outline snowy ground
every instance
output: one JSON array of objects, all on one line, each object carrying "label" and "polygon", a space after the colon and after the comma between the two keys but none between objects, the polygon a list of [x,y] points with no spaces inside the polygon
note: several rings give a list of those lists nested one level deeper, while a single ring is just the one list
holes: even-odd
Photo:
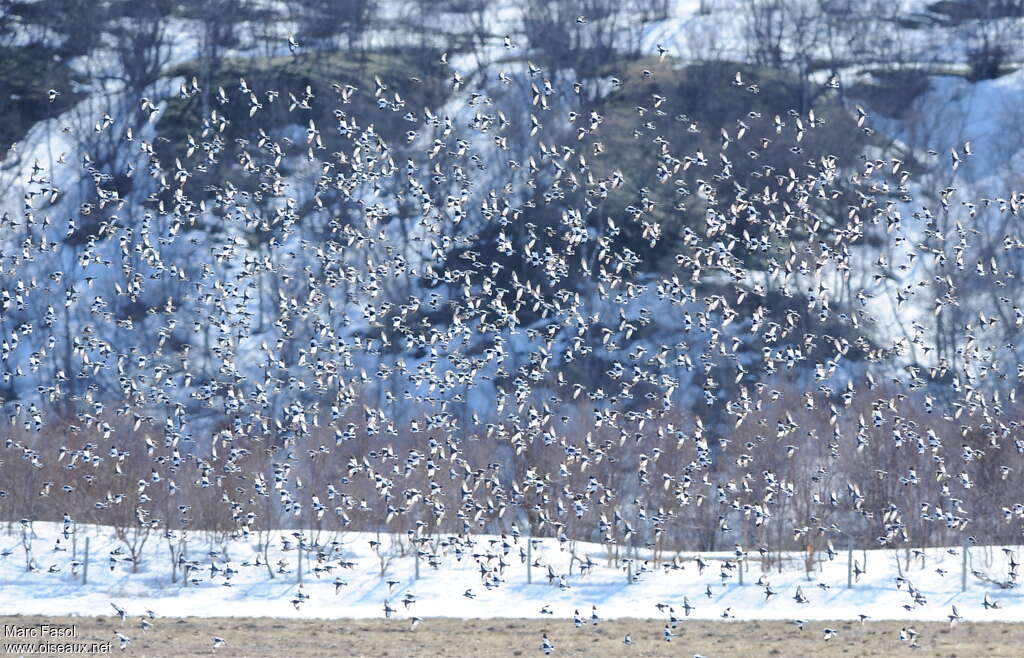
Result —
[{"label": "snowy ground", "polygon": [[[853,551],[853,560],[866,572],[847,590],[847,551],[806,575],[802,556],[793,556],[781,572],[764,573],[756,551],[749,555],[743,580],[721,577],[722,558],[732,560],[732,553],[700,555],[708,565],[701,575],[694,554],[679,555],[674,569],[634,560],[635,584],[627,584],[629,566],[610,564],[603,545],[576,543],[575,556],[596,562],[590,574],[580,576],[577,562],[561,588],[557,578],[548,585],[548,564],[558,577],[570,573],[571,548],[553,539],[534,540],[532,585],[519,554],[527,539],[508,540],[509,552],[505,556],[501,537],[474,536],[472,546],[457,552],[444,536],[439,569],[430,568],[427,559],[420,559],[420,579],[415,578],[416,559],[411,555],[392,559],[382,580],[379,557],[369,542],[377,537],[369,533],[321,534],[318,542],[326,553],[336,539],[334,557],[320,564],[334,568],[318,577],[309,569],[316,564],[316,550],[303,556],[303,584],[297,584],[297,554],[292,530],[273,532],[269,557],[275,571],[281,559],[287,571],[270,580],[266,566],[257,565],[257,540],[210,544],[207,535],[190,534],[187,558],[199,567],[192,574],[199,584],[172,584],[167,539],[151,536],[136,574],[122,555],[110,554],[121,545],[108,527],[78,527],[76,560],[70,541],[60,541],[61,524],[34,523],[32,546],[33,571],[28,571],[19,526],[0,538],[0,614],[82,615],[113,614],[112,601],[134,616],[150,609],[162,616],[267,616],[306,618],[381,617],[386,599],[398,617],[541,617],[545,605],[556,618],[571,617],[576,609],[588,618],[593,604],[602,618],[660,617],[656,603],[672,605],[681,617],[684,597],[695,607],[690,617],[718,620],[726,610],[737,619],[853,619],[862,613],[874,619],[945,620],[955,604],[965,621],[1024,621],[1024,597],[1020,588],[1002,589],[977,577],[976,572],[998,581],[1006,578],[1008,561],[1024,558],[1022,547],[972,547],[968,553],[967,592],[961,592],[962,549],[928,549],[906,567],[906,551]],[[497,587],[485,587],[474,554],[497,570],[501,558],[506,564]],[[904,577],[927,601],[915,606],[905,582],[898,588],[897,552]],[[82,562],[86,536],[90,551],[87,585],[81,585]],[[987,610],[981,605],[986,591],[1001,607]],[[401,601],[411,591],[417,600],[407,609]],[[765,603],[765,581],[777,594]],[[801,604],[793,599],[798,587],[809,602]],[[309,598],[297,606],[293,602],[300,591]],[[292,541],[289,550],[282,550],[282,536]],[[220,570],[211,579],[211,561]],[[229,567],[237,572],[226,578]]]}]

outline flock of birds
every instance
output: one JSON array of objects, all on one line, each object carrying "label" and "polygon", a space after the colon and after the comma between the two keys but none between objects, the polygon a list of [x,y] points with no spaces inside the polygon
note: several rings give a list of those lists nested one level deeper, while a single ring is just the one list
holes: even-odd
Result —
[{"label": "flock of birds", "polygon": [[[501,586],[500,575],[508,565],[505,560],[519,543],[519,536],[514,538],[490,539],[486,549],[479,549],[470,538],[451,537],[440,541],[441,553],[452,555],[461,561],[469,553],[476,561],[484,586],[489,589]],[[665,620],[660,636],[664,642],[672,642],[682,630],[680,626],[698,608],[684,595],[678,613],[675,606],[661,602],[654,605],[658,615]],[[410,624],[409,629],[414,631],[425,619],[410,610],[418,603],[418,596],[407,588],[401,598],[402,611],[391,605],[387,598],[383,605],[383,615],[386,620],[396,619],[400,612]],[[906,588],[913,602],[904,606],[908,613],[927,603],[925,596],[905,576],[897,576],[895,584],[898,589]],[[574,629],[600,625],[601,618],[596,605],[591,605],[589,615],[583,615],[577,607],[570,617]],[[898,633],[898,639],[912,649],[921,649],[918,631],[912,626],[903,626]],[[223,585],[230,585],[230,579],[235,573],[231,568],[217,569],[217,551],[210,551],[210,581],[216,576],[223,576]],[[556,575],[551,565],[538,560],[533,566],[547,568],[549,584],[557,583],[561,589],[570,589],[566,576],[572,573]],[[336,566],[324,558],[323,546],[318,552],[318,566],[313,570],[317,578],[329,576]],[[158,614],[147,608],[138,618],[137,628],[144,632],[152,629]],[[766,604],[779,593],[773,590],[766,575],[762,575],[755,584],[764,588]],[[300,584],[291,602],[297,610],[310,598]],[[554,652],[556,646],[545,630],[539,647],[546,655]],[[951,627],[964,620],[955,603],[946,618]],[[800,605],[811,605],[811,600],[798,585],[792,597]],[[113,632],[122,650],[128,648],[132,639],[119,629]],[[110,603],[123,627],[129,616],[124,608],[115,602]],[[999,608],[1000,604],[985,592],[981,607],[986,610]],[[829,626],[821,629],[823,642],[838,637],[839,631]],[[579,564],[579,575],[584,576],[595,565],[589,558]],[[227,646],[226,639],[215,635],[211,640],[212,651]],[[546,604],[538,611],[542,618],[556,616],[551,604]],[[334,580],[336,596],[349,583],[337,576]],[[664,565],[665,570],[685,568],[678,558]],[[399,580],[385,580],[389,594],[396,586],[409,584]],[[635,645],[632,633],[627,633],[621,641],[625,646]],[[701,572],[708,567],[708,563],[697,557],[693,562]],[[723,620],[737,619],[726,607],[719,616]],[[802,619],[793,619],[791,624],[803,632],[806,622]],[[356,564],[342,558],[337,564],[351,570]],[[730,564],[724,563],[722,584],[729,579]],[[254,562],[243,561],[242,567],[260,567],[258,556]],[[469,599],[477,598],[472,589],[467,589],[462,595]],[[1010,558],[1013,571],[1017,568],[1010,549],[1004,549]],[[858,620],[862,625],[872,617],[859,613]],[[709,584],[704,593],[709,600],[715,596]],[[298,532],[293,535],[301,548],[303,534]],[[282,559],[278,573],[288,573]],[[520,560],[527,561],[526,553],[520,549]],[[826,591],[831,587],[819,582],[818,587]],[[290,543],[286,537],[281,542]]]},{"label": "flock of birds", "polygon": [[[627,543],[645,527],[656,540],[675,520],[637,495],[626,514],[598,466],[628,442],[644,448],[630,477],[642,491],[664,489],[685,507],[716,495],[723,508],[718,531],[730,538],[728,513],[770,524],[773,504],[793,486],[756,467],[760,446],[750,443],[738,471],[717,470],[717,439],[697,415],[691,433],[660,420],[677,405],[681,385],[672,368],[695,372],[693,388],[712,405],[720,400],[713,364],[731,363],[738,398],[727,402],[736,424],[769,408],[779,397],[741,357],[748,347],[765,376],[796,367],[814,350],[830,353],[813,366],[816,389],[803,395],[808,410],[822,404],[833,425],[858,394],[878,388],[871,372],[834,390],[828,386],[851,350],[863,350],[871,363],[896,364],[908,345],[881,346],[806,328],[795,313],[774,317],[768,291],[805,294],[814,318],[860,330],[874,322],[869,290],[856,289],[854,310],[835,312],[833,280],[852,287],[857,269],[873,270],[872,285],[912,273],[918,259],[961,271],[974,234],[975,204],[955,205],[956,188],[942,190],[939,208],[909,211],[911,174],[901,160],[866,157],[854,164],[826,155],[784,172],[761,160],[774,138],[801,156],[806,134],[830,129],[813,111],[771,116],[751,112],[720,133],[720,153],[677,152],[664,130],[699,134],[703,128],[656,93],[634,109],[641,121],[632,137],[643,145],[660,184],[676,187],[677,207],[667,208],[646,188],[634,189],[603,140],[607,130],[600,105],[583,110],[583,80],[564,90],[532,61],[522,73],[500,71],[494,89],[521,81],[531,96],[518,114],[498,109],[489,86],[473,91],[468,77],[453,71],[446,108],[411,108],[394,83],[336,84],[334,122],[326,126],[307,116],[321,90],[259,90],[242,78],[236,88],[202,89],[195,78],[180,85],[181,99],[210,94],[212,107],[170,162],[161,161],[149,129],[160,117],[162,102],[142,98],[136,116],[102,116],[91,129],[127,143],[143,160],[110,172],[95,168],[89,153],[32,168],[20,214],[3,216],[0,365],[9,388],[61,358],[58,343],[71,350],[50,384],[5,404],[11,426],[25,433],[5,436],[6,459],[79,472],[107,487],[93,503],[98,513],[130,505],[135,525],[175,537],[156,504],[187,486],[222,499],[240,536],[260,528],[259,500],[271,500],[294,518],[335,518],[341,526],[380,502],[383,528],[397,518],[416,519],[407,533],[424,559],[469,555],[478,563],[483,588],[499,588],[508,556],[526,559],[521,521],[481,549],[470,533],[532,499],[533,532],[568,540],[569,520],[585,522],[604,543]],[[996,323],[1024,323],[1018,300],[1008,300],[963,328],[969,334],[955,400],[943,411],[981,416],[995,446],[1017,424],[1000,419],[1005,407],[984,374],[1006,374],[979,337]],[[466,390],[487,390],[494,407],[471,412],[484,431],[473,439],[509,445],[516,460],[536,444],[563,448],[562,463],[529,463],[517,482],[497,463],[473,464],[466,453],[467,431],[455,410]],[[286,103],[305,140],[267,126],[236,142],[235,180],[192,186],[228,152],[224,106],[241,103],[254,126],[272,103]],[[619,239],[633,229],[651,249],[664,247],[660,219],[689,205],[704,208],[700,225],[682,228],[673,271],[654,281],[639,275],[640,254]],[[316,544],[299,531],[282,543],[313,557],[317,578],[353,566],[338,546]],[[296,452],[344,464],[345,476],[314,492],[292,470]],[[968,294],[944,275],[899,290],[900,301],[933,293],[936,317]],[[957,456],[934,431],[916,441],[935,457],[936,472],[904,475],[969,487],[971,478],[945,472]],[[56,225],[68,170],[80,165],[93,189],[63,227]],[[209,566],[178,556],[186,580],[229,584],[237,571],[222,556],[209,555]],[[594,426],[618,435],[619,441],[570,440],[568,405],[589,402]],[[879,225],[907,262],[862,263],[857,245]],[[76,411],[64,447],[40,452],[32,438],[69,405]],[[616,390],[607,391],[567,377],[563,365],[600,357]],[[663,641],[672,642],[694,605],[684,596],[680,606],[658,603]],[[676,308],[669,334],[638,340],[656,315],[643,305],[654,296]],[[154,317],[158,347],[152,354],[104,339],[114,331],[150,331]],[[217,409],[229,422],[204,438],[188,430],[194,409]],[[695,446],[697,458],[676,472],[656,475],[658,458],[686,444]],[[461,225],[496,228],[498,257],[488,261]],[[839,183],[852,185],[857,201],[824,225],[816,205],[843,196]],[[410,250],[398,242],[391,219],[399,205],[415,208]],[[882,545],[901,537],[899,500],[871,513],[884,520]],[[280,437],[271,471],[246,471],[246,457],[266,449],[270,434]],[[373,126],[395,115],[409,125],[400,150]],[[1016,221],[1024,198],[1016,193],[983,202]],[[903,389],[872,404],[875,428],[905,399]],[[407,401],[432,410],[400,427],[388,411]],[[427,450],[395,451],[391,443],[408,432],[430,434]],[[331,218],[321,241],[297,239],[308,216]],[[79,484],[46,481],[39,497],[80,497]],[[462,529],[438,544],[427,528],[454,514]],[[991,257],[976,264],[994,286],[1013,274]],[[602,201],[627,194],[632,199],[622,217],[601,217]],[[166,351],[174,335],[211,332],[214,340]],[[196,230],[213,217],[227,237],[211,247]],[[863,498],[853,484],[830,503],[860,511]],[[386,404],[374,407],[359,392],[376,380],[384,382]],[[117,478],[141,454],[149,475],[128,484]],[[274,328],[259,327],[252,309],[263,304],[278,307]],[[149,192],[137,210],[113,175]],[[544,227],[523,220],[547,203],[558,219]],[[350,455],[347,444],[363,433],[378,443],[365,454]],[[762,162],[748,181],[732,175],[742,157]],[[792,414],[779,409],[778,437],[797,436]],[[352,312],[366,331],[346,334],[335,320]],[[576,628],[601,621],[594,607],[571,617]],[[119,318],[117,307],[148,304],[142,319]],[[730,503],[760,485],[763,505]],[[115,391],[88,384],[102,373],[116,373]],[[205,360],[217,363],[213,377],[200,378],[191,364]],[[738,73],[730,82],[754,97],[762,90]],[[909,580],[901,579],[912,608],[926,601]],[[369,482],[378,502],[350,492],[356,481]],[[531,352],[514,363],[512,344],[524,335]],[[334,435],[334,446],[310,442],[322,424]],[[638,573],[683,567],[677,562],[638,564]],[[969,143],[951,153],[952,170],[973,154]],[[723,579],[748,555],[738,543],[736,561],[722,563]],[[939,215],[957,215],[948,235],[936,228]],[[62,240],[93,227],[74,252]],[[950,366],[937,362],[917,369],[941,377]],[[181,504],[177,527],[188,527],[192,506]],[[858,107],[852,121],[869,133],[867,112]],[[151,301],[179,284],[186,297]],[[918,633],[907,626],[899,638],[917,648]],[[426,478],[426,490],[402,486],[413,475]],[[368,116],[356,116],[352,104],[369,97]],[[137,624],[145,632],[158,616],[148,609]],[[538,562],[564,588],[567,574]],[[68,316],[83,309],[87,322],[71,328]],[[425,319],[441,309],[450,315],[442,326]],[[570,273],[587,281],[583,291],[567,286]],[[260,282],[271,277],[286,284],[271,293]],[[418,601],[408,591],[399,603],[407,613]],[[131,422],[119,429],[111,423],[110,409]],[[689,340],[707,345],[694,364]],[[930,351],[922,326],[911,342]],[[240,568],[272,569],[258,556]],[[299,609],[308,598],[300,587],[290,603]],[[556,648],[545,632],[539,648],[548,655]],[[263,248],[248,239],[257,231],[269,236]],[[764,576],[765,604],[778,594]],[[121,629],[114,632],[122,650],[132,641]],[[399,611],[386,599],[382,612],[389,620]],[[985,458],[965,445],[966,463]],[[1006,251],[1024,246],[1008,232]],[[187,296],[195,316],[178,313]],[[444,261],[459,252],[464,269]],[[110,568],[131,558],[114,552]],[[774,136],[750,138],[757,126]],[[559,205],[576,192],[580,205]],[[702,171],[691,187],[685,172]],[[65,534],[77,520],[64,514]],[[325,141],[344,145],[329,154]],[[794,601],[810,602],[798,587]],[[984,609],[999,607],[985,594]],[[767,261],[759,271],[747,259]]]}]

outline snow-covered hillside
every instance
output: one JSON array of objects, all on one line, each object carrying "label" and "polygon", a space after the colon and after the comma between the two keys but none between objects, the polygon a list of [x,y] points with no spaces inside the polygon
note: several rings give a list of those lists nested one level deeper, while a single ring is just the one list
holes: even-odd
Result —
[{"label": "snow-covered hillside", "polygon": [[[272,532],[268,556],[276,577],[270,578],[256,539],[218,543],[210,535],[190,534],[187,559],[195,565],[188,586],[172,583],[167,539],[151,536],[135,574],[124,554],[112,554],[123,544],[105,527],[78,527],[76,560],[58,524],[35,523],[32,543],[34,569],[27,572],[18,526],[0,541],[5,556],[0,564],[0,614],[114,615],[113,603],[135,616],[149,609],[163,616],[271,616],[305,618],[382,617],[386,601],[397,617],[543,617],[545,607],[556,618],[570,618],[577,609],[588,616],[594,605],[602,618],[668,616],[656,604],[667,604],[682,618],[688,601],[691,618],[780,619],[855,619],[862,614],[875,619],[946,620],[955,606],[965,621],[1009,621],[1024,618],[1024,596],[1019,588],[1003,589],[1011,562],[1020,562],[1023,547],[971,546],[967,558],[966,591],[961,591],[963,558],[960,548],[929,548],[920,553],[904,550],[846,551],[837,545],[834,560],[822,554],[808,574],[804,555],[785,555],[783,567],[766,570],[755,549],[746,554],[742,585],[737,567],[723,580],[722,564],[736,565],[734,552],[663,555],[658,563],[644,559],[609,561],[605,546],[579,542],[561,544],[553,538],[534,539],[529,550],[526,537],[474,536],[462,540],[442,535],[436,549],[438,569],[422,556],[416,579],[416,560],[404,535],[406,554],[399,557],[398,537],[383,537],[380,548],[370,546],[379,536],[369,533],[320,534],[318,548],[304,552],[300,585],[295,531]],[[87,584],[81,585],[82,563],[86,537],[90,550]],[[848,589],[848,559],[860,573]],[[529,572],[520,555],[528,550],[534,565]],[[579,569],[589,558],[594,564],[584,576]],[[317,533],[305,531],[303,541],[312,542]],[[985,609],[985,595],[999,607]],[[434,553],[431,543],[424,543],[423,553]],[[381,554],[388,563],[381,578]],[[481,564],[494,571],[482,574]],[[318,549],[326,559],[317,563]],[[412,594],[416,602],[402,604]],[[775,593],[766,601],[767,587]]]},{"label": "snow-covered hillside", "polygon": [[[14,0],[47,36],[27,49],[23,25],[0,58],[10,71],[61,51],[53,66],[23,76],[35,102],[0,139],[0,513],[0,613],[324,617],[589,617],[792,619],[1023,620],[1019,578],[1024,482],[1024,301],[1021,185],[1024,11],[973,16],[969,1],[593,0],[585,12],[558,0],[380,0],[359,25],[334,26],[322,1],[178,0],[153,16],[105,10],[89,43],[43,16],[69,0]],[[626,544],[686,549],[685,554],[608,549]]]}]

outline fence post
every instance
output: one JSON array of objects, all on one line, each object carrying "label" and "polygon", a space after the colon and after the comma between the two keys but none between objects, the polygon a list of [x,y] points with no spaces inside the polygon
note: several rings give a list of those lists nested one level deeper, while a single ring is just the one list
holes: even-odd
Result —
[{"label": "fence post", "polygon": [[419,551],[417,548],[415,551],[415,580],[418,581],[420,577],[420,560]]},{"label": "fence post", "polygon": [[532,584],[532,542],[530,537],[527,537],[527,584]]},{"label": "fence post", "polygon": [[853,539],[851,535],[847,535],[848,566],[847,589],[851,589],[853,582]]},{"label": "fence post", "polygon": [[741,558],[738,563],[738,573],[739,579],[738,581],[740,586],[744,586],[744,563],[745,561]]},{"label": "fence post", "polygon": [[179,540],[177,564],[176,565],[177,571],[184,581],[183,585],[187,587],[187,578],[185,574],[186,569],[185,568],[184,560],[187,560],[187,542],[183,534]]},{"label": "fence post", "polygon": [[633,560],[629,559],[627,566],[627,584],[632,585],[633,583]]},{"label": "fence post", "polygon": [[301,584],[302,582],[302,551],[301,547],[297,548],[298,554],[297,582]]},{"label": "fence post", "polygon": [[966,592],[967,580],[968,558],[969,545],[967,537],[965,536],[962,543],[962,568],[961,591]]},{"label": "fence post", "polygon": [[83,586],[87,584],[88,569],[89,559],[89,552],[90,540],[88,535],[85,540],[84,556],[83,561],[83,565],[82,584]]}]

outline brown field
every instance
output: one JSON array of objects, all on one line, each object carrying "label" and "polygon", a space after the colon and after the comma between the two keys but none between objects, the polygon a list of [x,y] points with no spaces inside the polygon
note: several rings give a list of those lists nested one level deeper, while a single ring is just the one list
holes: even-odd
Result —
[{"label": "brown field", "polygon": [[[0,618],[0,625],[76,625],[75,639],[50,639],[55,643],[111,641],[111,653],[121,654],[113,630],[119,630],[133,640],[124,655],[147,656],[428,656],[541,656],[540,641],[545,629],[555,646],[554,656],[693,656],[816,656],[869,656],[1018,657],[1024,655],[1024,624],[986,623],[963,623],[951,628],[945,623],[912,623],[919,633],[920,650],[913,650],[897,638],[903,622],[810,622],[802,632],[788,622],[734,622],[688,621],[680,626],[672,643],[662,641],[663,622],[652,620],[613,620],[576,630],[568,620],[491,619],[487,620],[426,619],[414,632],[406,620],[289,620],[270,618],[158,618],[148,632],[137,628],[137,618],[122,625],[116,617],[64,617],[13,616]],[[839,631],[838,636],[827,642],[822,639],[822,629],[828,627]],[[213,652],[211,638],[216,635],[225,639],[228,645]],[[636,643],[627,647],[621,642],[628,631]],[[18,641],[4,636],[4,644]]]}]

